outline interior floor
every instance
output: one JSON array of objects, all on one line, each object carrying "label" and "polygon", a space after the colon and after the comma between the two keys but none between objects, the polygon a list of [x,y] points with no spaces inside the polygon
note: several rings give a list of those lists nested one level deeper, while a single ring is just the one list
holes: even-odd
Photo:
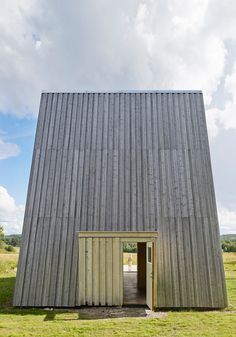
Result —
[{"label": "interior floor", "polygon": [[137,280],[137,272],[125,272],[123,273],[124,279],[124,304],[127,305],[145,305],[146,303],[146,294],[145,290],[141,289],[138,289]]}]

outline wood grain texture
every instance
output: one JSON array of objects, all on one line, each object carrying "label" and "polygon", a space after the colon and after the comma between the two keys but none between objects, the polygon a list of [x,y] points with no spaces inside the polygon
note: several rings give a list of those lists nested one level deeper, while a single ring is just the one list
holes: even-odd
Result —
[{"label": "wood grain texture", "polygon": [[[78,271],[79,247],[76,232],[81,231],[158,231],[157,273],[157,306],[162,307],[225,307],[227,303],[225,280],[219,240],[219,229],[208,141],[203,97],[201,91],[129,91],[131,92],[42,93],[29,183],[23,230],[23,236],[16,281],[14,306],[75,306],[80,298],[78,287],[81,275]],[[103,304],[106,296],[108,304],[113,302],[109,295],[116,284],[105,278],[101,278],[101,298],[96,298],[94,302]],[[92,293],[97,286],[91,278],[87,291],[88,303],[92,303]],[[95,256],[88,256],[87,278],[93,268]],[[100,245],[104,245],[108,249],[109,242],[100,240],[98,249],[99,261],[105,258],[101,254]],[[107,260],[105,266],[110,269],[111,260]]]},{"label": "wood grain texture", "polygon": [[[120,290],[122,281],[122,269],[121,262],[122,258],[120,249],[121,245],[120,238],[98,238],[100,237],[87,238],[79,238],[80,258],[78,277],[79,281],[77,285],[79,294],[77,305],[83,305],[85,304],[89,306],[108,305],[122,305],[123,298],[122,298]],[[90,259],[92,256],[92,263]]]}]

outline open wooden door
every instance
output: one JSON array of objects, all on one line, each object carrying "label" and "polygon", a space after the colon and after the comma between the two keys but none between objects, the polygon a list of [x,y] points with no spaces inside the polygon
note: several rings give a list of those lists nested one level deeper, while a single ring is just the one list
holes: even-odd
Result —
[{"label": "open wooden door", "polygon": [[153,309],[153,280],[154,272],[153,268],[154,264],[153,257],[154,259],[153,249],[154,247],[153,242],[147,242],[146,249],[147,249],[146,256],[146,302],[147,306],[151,309]]}]

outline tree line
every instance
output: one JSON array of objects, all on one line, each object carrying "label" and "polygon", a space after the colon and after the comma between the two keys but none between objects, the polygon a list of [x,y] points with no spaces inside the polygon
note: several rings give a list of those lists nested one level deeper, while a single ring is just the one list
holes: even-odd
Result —
[{"label": "tree line", "polygon": [[[4,249],[8,251],[14,251],[15,247],[20,247],[21,241],[21,236],[20,234],[10,235],[5,235],[4,233],[4,229],[2,225],[0,225],[0,249]],[[223,252],[236,252],[236,234],[231,234],[233,235],[222,235],[221,238],[221,247]],[[123,251],[129,253],[136,253],[137,251],[137,245],[138,244],[134,243],[125,242],[123,245]]]},{"label": "tree line", "polygon": [[225,240],[221,240],[221,247],[224,252],[236,252],[236,240],[229,240],[231,241]]},{"label": "tree line", "polygon": [[21,243],[21,235],[6,235],[4,234],[4,230],[3,226],[0,225],[0,249],[4,249],[7,251],[13,252],[15,249],[15,247],[19,247]]}]

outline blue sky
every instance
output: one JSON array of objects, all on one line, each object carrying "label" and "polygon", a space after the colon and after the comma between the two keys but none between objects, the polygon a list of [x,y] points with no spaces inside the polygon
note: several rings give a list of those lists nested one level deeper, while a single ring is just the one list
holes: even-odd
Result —
[{"label": "blue sky", "polygon": [[17,144],[19,148],[19,154],[0,161],[1,185],[5,186],[8,190],[9,194],[13,196],[17,204],[24,204],[26,196],[32,153],[35,133],[36,125],[36,117],[26,118],[18,118],[14,116],[6,114],[0,113],[0,121],[1,129],[0,131],[1,137],[5,142]]},{"label": "blue sky", "polygon": [[221,1],[217,0],[122,0],[118,1],[72,0],[65,1],[59,0],[1,0],[0,25],[0,222],[8,233],[21,232],[40,96],[42,90],[55,91],[140,89],[203,89],[206,111],[207,123],[210,142],[212,163],[221,233],[236,233],[236,158],[235,153],[236,136],[236,2],[232,0]]}]

